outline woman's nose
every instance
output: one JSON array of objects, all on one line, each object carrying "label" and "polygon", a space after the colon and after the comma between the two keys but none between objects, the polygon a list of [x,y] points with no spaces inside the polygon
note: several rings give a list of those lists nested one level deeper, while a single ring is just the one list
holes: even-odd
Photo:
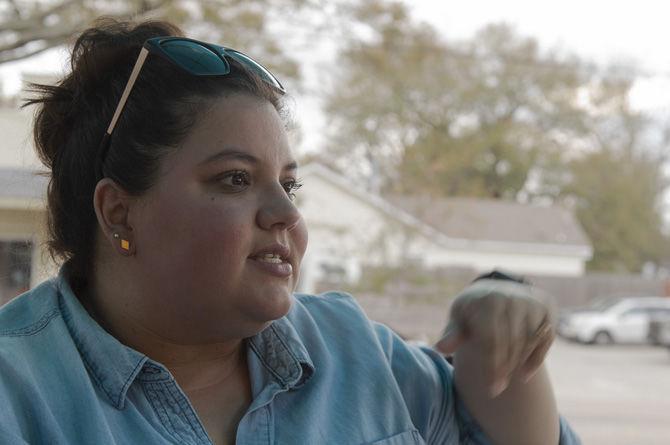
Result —
[{"label": "woman's nose", "polygon": [[281,184],[277,184],[277,186],[267,190],[260,200],[260,204],[257,216],[257,223],[263,230],[270,230],[276,227],[282,229],[290,230],[297,225],[302,216],[297,208]]}]

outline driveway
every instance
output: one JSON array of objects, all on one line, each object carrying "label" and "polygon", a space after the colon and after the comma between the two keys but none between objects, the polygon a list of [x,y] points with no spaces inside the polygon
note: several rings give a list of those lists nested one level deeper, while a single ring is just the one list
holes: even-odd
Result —
[{"label": "driveway", "polygon": [[554,386],[560,411],[567,418],[583,440],[584,445],[670,445],[670,353],[667,349],[648,346],[594,346],[571,343],[559,338],[552,347],[547,362]]}]

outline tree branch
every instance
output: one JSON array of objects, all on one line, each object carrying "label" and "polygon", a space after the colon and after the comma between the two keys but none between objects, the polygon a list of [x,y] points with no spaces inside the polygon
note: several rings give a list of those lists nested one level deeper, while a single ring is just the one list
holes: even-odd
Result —
[{"label": "tree branch", "polygon": [[[25,59],[32,56],[36,55],[50,49],[58,45],[59,43],[52,43],[54,44],[47,45],[37,49],[32,49],[26,52],[14,51],[15,52],[10,51],[6,54],[4,53],[0,53],[0,64]],[[66,43],[64,42],[68,39],[64,39],[61,43]]]},{"label": "tree branch", "polygon": [[[20,19],[2,23],[2,32],[22,32],[39,28],[43,26],[43,21],[49,16],[59,12],[73,5],[77,5],[81,8],[83,5],[83,0],[67,0],[58,4],[57,4],[46,10],[40,12],[35,15]],[[16,11],[20,17],[20,12],[15,4]]]},{"label": "tree branch", "polygon": [[66,38],[72,34],[75,27],[69,25],[67,26],[54,27],[50,28],[36,29],[31,32],[21,34],[20,38],[16,41],[9,44],[3,45],[0,46],[0,54],[20,48],[34,42],[44,41],[48,43],[53,40],[58,40],[64,37]]},{"label": "tree branch", "polygon": [[[95,17],[99,15],[99,11],[85,11],[83,7],[83,0],[67,0],[35,16],[27,18],[12,26],[1,25],[4,32],[6,30],[18,35],[16,41],[0,46],[0,64],[27,58],[67,42],[69,38],[78,32]],[[144,1],[139,11],[131,10],[115,14],[108,14],[109,17],[123,20],[132,19],[140,21],[156,13],[166,4],[166,0],[162,0],[151,3]],[[68,23],[50,27],[45,27],[42,22],[49,15],[58,13],[65,14],[68,7],[79,7],[84,13],[73,23]]]},{"label": "tree branch", "polygon": [[9,0],[9,2],[11,5],[14,12],[15,16],[19,18],[19,19],[22,18],[22,15],[20,10],[17,5],[15,0]]}]

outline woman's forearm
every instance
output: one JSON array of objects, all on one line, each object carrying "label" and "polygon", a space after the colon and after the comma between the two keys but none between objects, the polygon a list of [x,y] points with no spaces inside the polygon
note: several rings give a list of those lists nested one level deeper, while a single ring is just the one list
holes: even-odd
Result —
[{"label": "woman's forearm", "polygon": [[548,373],[543,364],[528,383],[524,383],[520,375],[513,374],[508,388],[495,398],[491,398],[488,376],[484,374],[486,368],[482,353],[476,349],[464,345],[454,356],[456,390],[466,407],[495,445],[547,445],[559,443],[559,418],[555,400]]}]

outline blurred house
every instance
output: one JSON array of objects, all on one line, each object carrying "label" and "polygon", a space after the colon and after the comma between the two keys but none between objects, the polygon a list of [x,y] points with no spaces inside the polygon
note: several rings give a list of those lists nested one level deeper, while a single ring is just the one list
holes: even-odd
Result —
[{"label": "blurred house", "polygon": [[416,265],[429,268],[444,267],[463,268],[481,272],[497,268],[521,274],[573,277],[584,275],[585,264],[592,256],[592,246],[574,215],[564,208],[534,206],[495,200],[433,198],[426,196],[398,196],[387,198],[365,192],[349,180],[321,164],[313,163],[301,167],[300,175],[306,185],[299,193],[298,205],[304,215],[309,231],[309,243],[303,264],[300,289],[309,292],[319,280],[341,279],[356,282],[364,265],[389,266]]},{"label": "blurred house", "polygon": [[42,247],[45,240],[44,227],[45,215],[44,206],[47,178],[36,173],[43,169],[33,149],[31,130],[32,110],[20,110],[16,99],[6,99],[0,102],[0,304],[40,282],[55,271],[55,267],[49,260]]},{"label": "blurred house", "polygon": [[[573,215],[561,208],[528,206],[506,202],[402,196],[387,199],[366,192],[356,184],[318,163],[301,166],[299,173],[306,185],[298,194],[297,204],[303,213],[309,230],[309,244],[303,263],[299,290],[311,291],[319,280],[356,282],[364,266],[393,266],[410,264],[426,267],[451,267],[485,271],[496,267],[519,273],[559,276],[581,276],[584,271],[584,264],[592,255],[591,245]],[[7,101],[0,104],[0,260],[0,304],[57,272],[57,268],[49,259],[44,248],[45,195],[48,179],[38,173],[44,170],[34,152],[31,133],[32,110],[20,110],[16,101]]]}]

